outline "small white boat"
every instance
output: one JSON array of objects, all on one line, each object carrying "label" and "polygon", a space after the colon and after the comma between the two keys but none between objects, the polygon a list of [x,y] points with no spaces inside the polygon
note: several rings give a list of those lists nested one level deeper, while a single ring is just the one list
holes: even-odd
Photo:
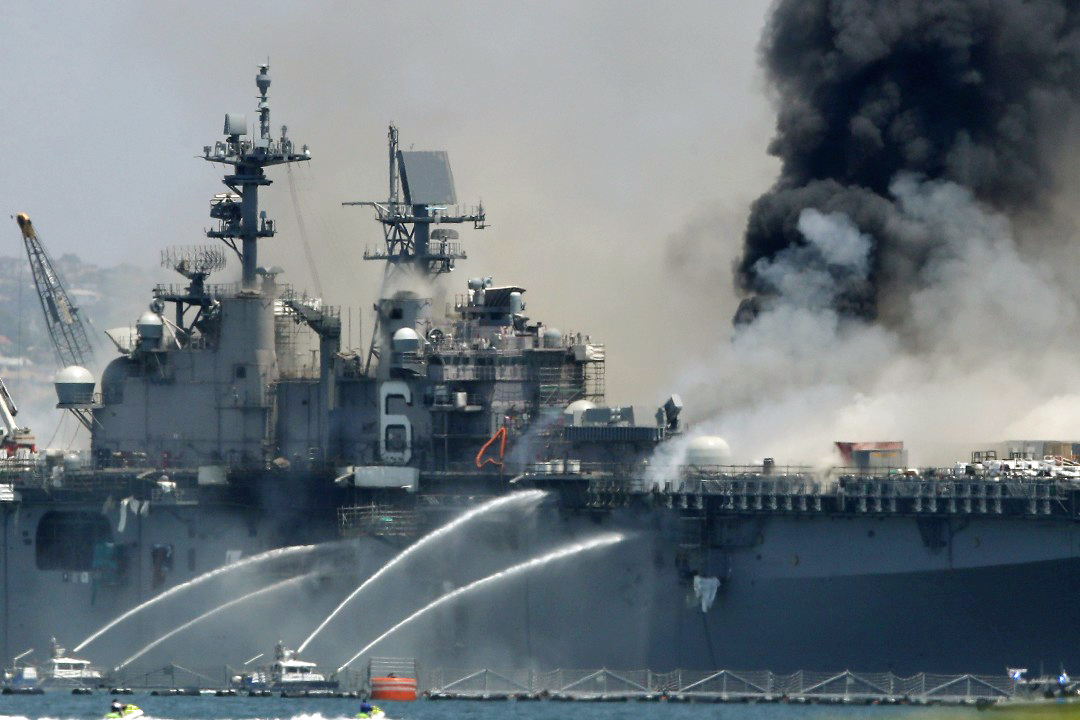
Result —
[{"label": "small white boat", "polygon": [[15,667],[4,672],[4,691],[17,694],[40,692],[41,677],[36,667],[32,665],[26,665]]},{"label": "small white boat", "polygon": [[24,692],[53,687],[64,688],[95,687],[105,683],[104,673],[92,665],[90,661],[67,655],[66,649],[58,644],[55,638],[51,638],[51,657],[43,663],[38,665],[25,664],[20,666],[17,662],[34,651],[31,649],[16,657],[15,667],[4,672],[4,686],[12,692]]},{"label": "small white boat", "polygon": [[41,682],[46,686],[74,687],[85,686],[96,686],[102,684],[104,676],[101,670],[94,667],[90,661],[66,655],[66,649],[58,644],[54,637],[51,641],[52,655],[43,668]]},{"label": "small white boat", "polygon": [[275,648],[275,661],[268,667],[234,678],[241,689],[253,691],[269,690],[274,692],[297,693],[313,691],[336,691],[339,685],[336,680],[328,680],[315,663],[299,659],[294,652],[279,642]]}]

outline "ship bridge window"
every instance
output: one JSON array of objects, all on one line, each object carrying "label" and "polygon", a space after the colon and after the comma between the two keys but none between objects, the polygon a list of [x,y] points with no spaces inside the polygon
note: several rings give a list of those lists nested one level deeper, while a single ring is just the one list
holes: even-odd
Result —
[{"label": "ship bridge window", "polygon": [[51,511],[44,514],[38,524],[36,534],[36,563],[39,570],[87,571],[93,569],[94,552],[97,545],[113,541],[108,520],[100,513]]}]

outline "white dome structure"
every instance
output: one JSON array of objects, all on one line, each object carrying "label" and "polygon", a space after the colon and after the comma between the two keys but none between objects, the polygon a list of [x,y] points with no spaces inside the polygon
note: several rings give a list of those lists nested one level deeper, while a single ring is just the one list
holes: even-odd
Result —
[{"label": "white dome structure", "polygon": [[54,385],[57,395],[59,405],[64,406],[92,405],[95,385],[95,380],[92,374],[84,367],[73,365],[63,369],[54,376]]},{"label": "white dome structure", "polygon": [[140,339],[153,341],[162,339],[164,330],[163,322],[160,316],[155,313],[150,311],[145,311],[139,318],[136,324],[136,328]]},{"label": "white dome structure", "polygon": [[413,328],[403,327],[394,332],[391,340],[392,350],[396,352],[415,352],[420,349],[422,342],[420,336]]},{"label": "white dome structure", "polygon": [[561,331],[552,327],[545,327],[542,332],[541,340],[543,348],[559,348],[562,344],[562,338],[563,336]]},{"label": "white dome structure", "polygon": [[686,453],[686,465],[701,466],[722,465],[728,463],[731,457],[730,447],[724,439],[717,436],[699,436],[689,442]]},{"label": "white dome structure", "polygon": [[595,403],[585,399],[580,399],[572,402],[564,408],[563,413],[564,423],[572,425],[580,425],[583,413],[587,410],[598,407]]}]

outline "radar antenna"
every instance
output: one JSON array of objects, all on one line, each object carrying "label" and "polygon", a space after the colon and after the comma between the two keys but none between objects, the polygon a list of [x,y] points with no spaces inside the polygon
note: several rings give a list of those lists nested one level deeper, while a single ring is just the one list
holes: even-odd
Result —
[{"label": "radar antenna", "polygon": [[386,260],[387,268],[408,267],[428,277],[452,271],[456,260],[467,258],[455,230],[447,228],[432,228],[438,225],[472,222],[476,229],[486,228],[486,217],[482,202],[477,208],[463,213],[449,210],[457,201],[448,155],[442,151],[400,151],[398,145],[398,129],[390,124],[388,134],[389,156],[389,198],[384,202],[344,202],[346,206],[356,205],[373,207],[384,232],[384,248],[364,252],[364,260]]},{"label": "radar antenna", "polygon": [[48,253],[38,237],[29,216],[25,213],[19,213],[16,218],[22,234],[33,278],[56,355],[61,368],[76,365],[85,367],[93,362],[94,354],[85,325],[77,307],[72,303],[59,274],[56,270]]},{"label": "radar antenna", "polygon": [[[186,287],[159,285],[154,291],[155,303],[164,306],[165,301],[175,304],[175,316],[174,321],[177,343],[186,344],[197,326],[213,308],[215,302],[213,294],[206,285],[206,280],[211,273],[223,269],[226,265],[226,251],[220,247],[208,246],[175,246],[161,251],[161,266],[175,270],[190,281]],[[193,317],[185,315],[190,307],[197,309]]]},{"label": "radar antenna", "polygon": [[226,263],[225,251],[220,248],[209,246],[175,246],[161,251],[161,266],[173,269],[190,280],[197,278],[205,279],[211,273],[225,267]]}]

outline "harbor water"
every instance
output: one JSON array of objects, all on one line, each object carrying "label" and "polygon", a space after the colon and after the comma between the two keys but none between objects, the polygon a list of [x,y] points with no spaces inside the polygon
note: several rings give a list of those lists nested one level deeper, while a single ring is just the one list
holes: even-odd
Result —
[{"label": "harbor water", "polygon": [[[443,701],[421,700],[413,703],[382,703],[389,720],[562,720],[571,714],[579,720],[618,720],[651,716],[668,720],[812,720],[868,718],[911,718],[915,720],[976,718],[987,716],[971,707],[881,706],[851,705],[808,705],[772,703],[742,704],[614,702],[600,703],[540,701]],[[137,693],[120,699],[138,705],[151,720],[353,720],[360,703],[357,699],[323,698],[151,696],[147,693]],[[0,696],[0,720],[99,720],[107,713],[111,697],[104,694],[74,696],[59,692],[33,696]]]}]

